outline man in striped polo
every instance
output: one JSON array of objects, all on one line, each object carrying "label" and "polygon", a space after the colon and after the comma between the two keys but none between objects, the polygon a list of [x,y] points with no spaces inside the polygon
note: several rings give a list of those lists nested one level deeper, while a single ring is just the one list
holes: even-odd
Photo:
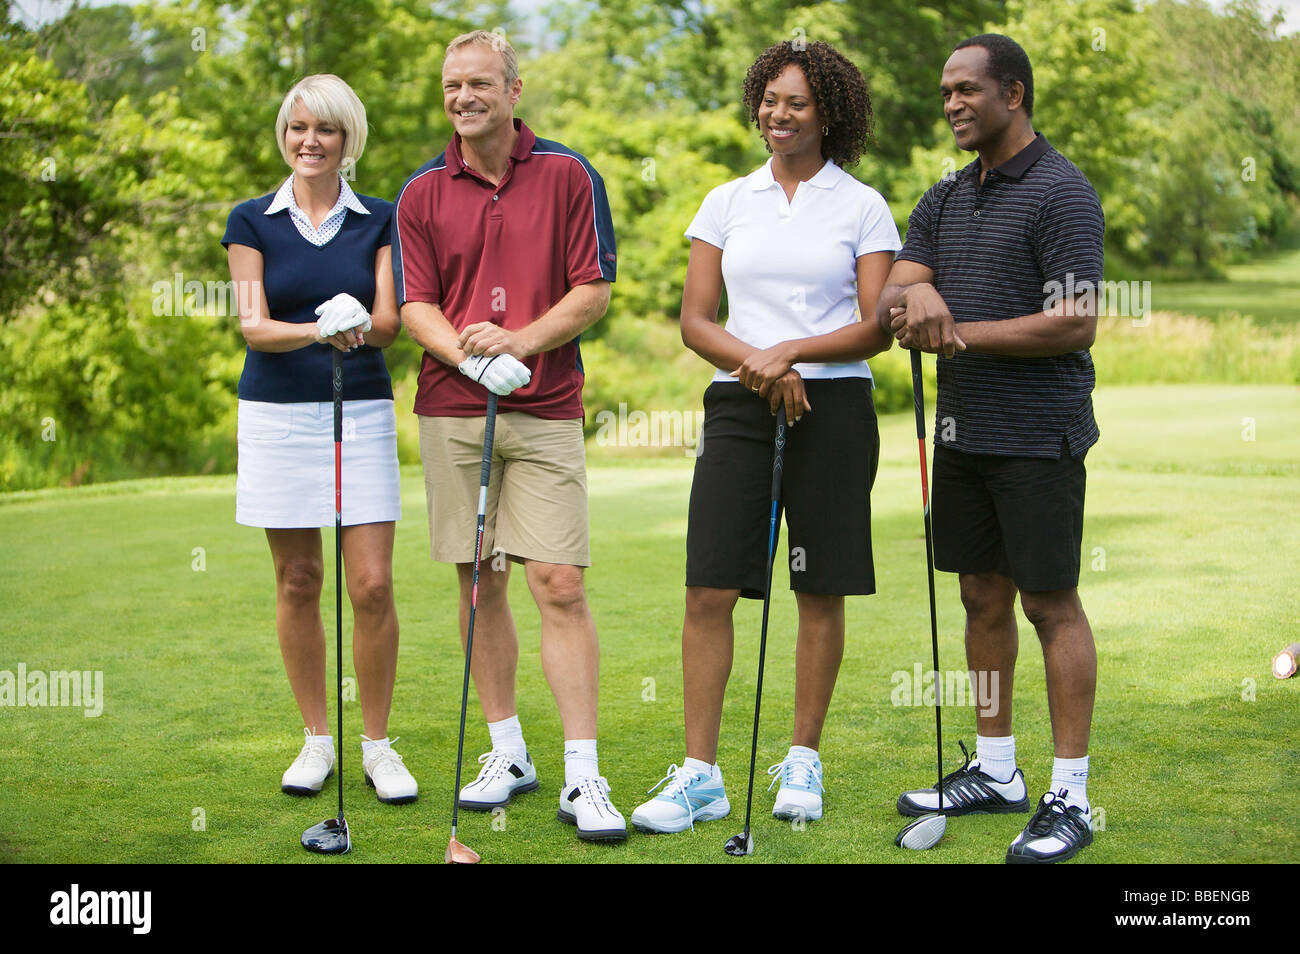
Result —
[{"label": "man in striped polo", "polygon": [[514,49],[500,34],[474,30],[449,42],[442,70],[444,110],[456,133],[445,151],[417,170],[399,192],[393,217],[393,268],[401,321],[424,350],[416,398],[433,559],[458,565],[461,633],[466,631],[474,574],[475,532],[488,390],[499,396],[478,590],[472,671],[492,741],[479,775],[458,793],[460,808],[490,812],[540,784],[517,714],[515,690],[519,648],[507,593],[511,564],[522,564],[528,587],[540,614],[542,668],[553,691],[564,732],[564,784],[559,790],[558,816],[590,842],[626,839],[626,821],[613,804],[596,756],[598,640],[584,590],[583,571],[590,561],[579,336],[606,312],[616,264],[612,219],[602,179],[584,157],[560,144],[539,138],[513,114],[523,89]]},{"label": "man in striped polo", "polygon": [[[1099,439],[1091,402],[1095,372],[1089,352],[1096,330],[1095,295],[1102,278],[1104,220],[1097,194],[1082,173],[1032,128],[1033,78],[1025,50],[1008,37],[987,33],[961,42],[945,65],[941,81],[944,111],[959,148],[978,153],[976,161],[928,189],[910,216],[906,240],[879,301],[877,317],[905,347],[939,355],[932,498],[936,568],[959,574],[969,670],[997,675],[997,706],[977,712],[976,757],[944,780],[946,814],[1029,812],[1025,775],[1017,768],[1012,730],[1012,690],[1018,642],[1014,605],[1017,594],[1043,648],[1055,754],[1050,786],[1025,829],[1008,848],[1007,863],[1065,861],[1091,842],[1091,812],[1087,794],[1088,744],[1096,681],[1096,656],[1092,633],[1077,592],[1082,534],[1086,451]],[[939,807],[935,788],[903,793],[897,807],[905,815],[919,815]]]}]

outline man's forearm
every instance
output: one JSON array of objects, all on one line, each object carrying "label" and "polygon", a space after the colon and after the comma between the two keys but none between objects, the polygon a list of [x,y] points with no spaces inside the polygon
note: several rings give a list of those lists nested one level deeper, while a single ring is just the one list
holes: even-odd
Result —
[{"label": "man's forearm", "polygon": [[454,367],[460,364],[467,356],[459,346],[457,333],[438,306],[429,303],[411,301],[401,305],[400,318],[409,335],[427,352],[439,361]]},{"label": "man's forearm", "polygon": [[1001,320],[964,322],[957,326],[968,351],[1016,357],[1052,357],[1090,348],[1095,339],[1096,321],[1094,316],[1067,311],[1039,313]]},{"label": "man's forearm", "polygon": [[887,284],[883,289],[877,301],[876,314],[877,323],[888,339],[894,337],[891,328],[892,320],[889,313],[892,308],[904,306],[906,291],[913,286],[902,284]]},{"label": "man's forearm", "polygon": [[603,280],[574,287],[549,310],[516,332],[524,357],[546,352],[569,342],[603,317],[610,301],[610,284]]}]

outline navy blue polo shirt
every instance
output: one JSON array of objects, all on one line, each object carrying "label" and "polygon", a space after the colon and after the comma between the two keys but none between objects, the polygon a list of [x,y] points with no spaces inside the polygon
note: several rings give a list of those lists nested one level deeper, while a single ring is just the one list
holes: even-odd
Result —
[{"label": "navy blue polo shirt", "polygon": [[[379,198],[357,195],[369,215],[348,211],[337,234],[323,246],[315,246],[299,233],[287,208],[266,216],[275,192],[241,203],[230,213],[222,245],[241,244],[261,251],[264,265],[263,284],[272,320],[297,323],[316,322],[315,308],[340,292],[351,294],[369,311],[373,309],[375,292],[375,257],[380,248],[390,244],[393,204]],[[248,348],[238,390],[239,399],[275,403],[332,401],[332,345],[315,343],[289,352],[262,352]],[[344,355],[344,400],[393,399],[391,383],[381,350],[366,345]]]},{"label": "navy blue polo shirt", "polygon": [[[927,190],[910,216],[906,241],[897,259],[914,261],[933,270],[933,282],[957,323],[1007,319],[1045,311],[1056,281],[1062,288],[1097,289],[1102,281],[1104,218],[1096,192],[1079,169],[1054,149],[1042,134],[1010,160],[990,170],[981,184],[979,159]],[[1081,350],[1057,356],[1030,358],[960,352],[947,359],[939,355],[935,431],[936,445],[972,454],[1059,459],[1064,442],[1071,456],[1079,457],[1100,438],[1090,398],[1096,379],[1089,350]]]}]

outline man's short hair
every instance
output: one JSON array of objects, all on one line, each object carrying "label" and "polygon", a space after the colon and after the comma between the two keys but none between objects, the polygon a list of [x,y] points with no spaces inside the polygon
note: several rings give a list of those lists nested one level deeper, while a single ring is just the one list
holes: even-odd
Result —
[{"label": "man's short hair", "polygon": [[518,61],[516,52],[503,33],[483,30],[476,30],[457,36],[448,43],[444,56],[444,64],[447,57],[456,50],[466,45],[479,45],[488,46],[502,55],[506,84],[511,87],[518,77]]},{"label": "man's short hair", "polygon": [[966,39],[957,44],[953,51],[974,46],[986,49],[988,60],[987,71],[999,84],[1002,91],[1007,92],[1013,82],[1020,81],[1024,89],[1022,104],[1027,117],[1032,117],[1033,101],[1033,76],[1030,61],[1024,49],[1010,37],[999,34],[980,34]]},{"label": "man's short hair", "polygon": [[301,80],[290,89],[282,102],[275,125],[277,143],[283,159],[292,167],[292,159],[286,150],[285,137],[295,103],[300,102],[317,119],[338,126],[344,134],[343,157],[344,165],[355,164],[363,153],[368,131],[365,108],[350,86],[335,74],[314,74]]}]

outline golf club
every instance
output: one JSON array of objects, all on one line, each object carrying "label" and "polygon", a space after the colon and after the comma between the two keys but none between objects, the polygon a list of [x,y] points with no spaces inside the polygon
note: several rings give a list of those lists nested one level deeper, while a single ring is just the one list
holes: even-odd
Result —
[{"label": "golf club", "polygon": [[342,353],[335,347],[332,352],[334,448],[336,594],[336,633],[337,689],[336,699],[338,727],[337,731],[336,762],[339,804],[337,818],[327,819],[305,831],[301,839],[302,846],[309,851],[324,854],[339,854],[348,852],[351,847],[350,831],[344,816],[343,797],[344,780],[342,762],[343,734],[342,646],[341,573],[342,556],[341,545],[341,495],[342,487],[341,464],[343,388]]},{"label": "golf club", "polygon": [[896,845],[915,850],[924,850],[933,847],[942,837],[946,829],[946,816],[943,810],[943,786],[941,700],[942,680],[939,675],[937,639],[937,622],[934,577],[932,529],[928,486],[925,442],[924,403],[921,368],[921,351],[911,350],[911,361],[917,434],[919,451],[927,566],[935,693],[935,704],[938,810],[921,816],[905,826],[896,838]]},{"label": "golf club", "polygon": [[474,864],[481,860],[479,855],[456,839],[468,691],[471,672],[471,663],[479,571],[485,522],[486,498],[490,476],[498,395],[492,391],[488,392],[477,516],[476,537],[468,627],[465,650],[465,657],[460,714],[460,723],[453,800],[451,835],[444,859],[448,864]]},{"label": "golf club", "polygon": [[754,718],[744,831],[728,840],[724,847],[726,854],[739,857],[752,854],[754,849],[751,831],[751,816],[759,726],[763,676],[774,558],[780,514],[780,504],[783,461],[787,425],[785,407],[783,403],[778,409],[774,453],[768,545],[767,550],[766,577],[762,617]]}]

